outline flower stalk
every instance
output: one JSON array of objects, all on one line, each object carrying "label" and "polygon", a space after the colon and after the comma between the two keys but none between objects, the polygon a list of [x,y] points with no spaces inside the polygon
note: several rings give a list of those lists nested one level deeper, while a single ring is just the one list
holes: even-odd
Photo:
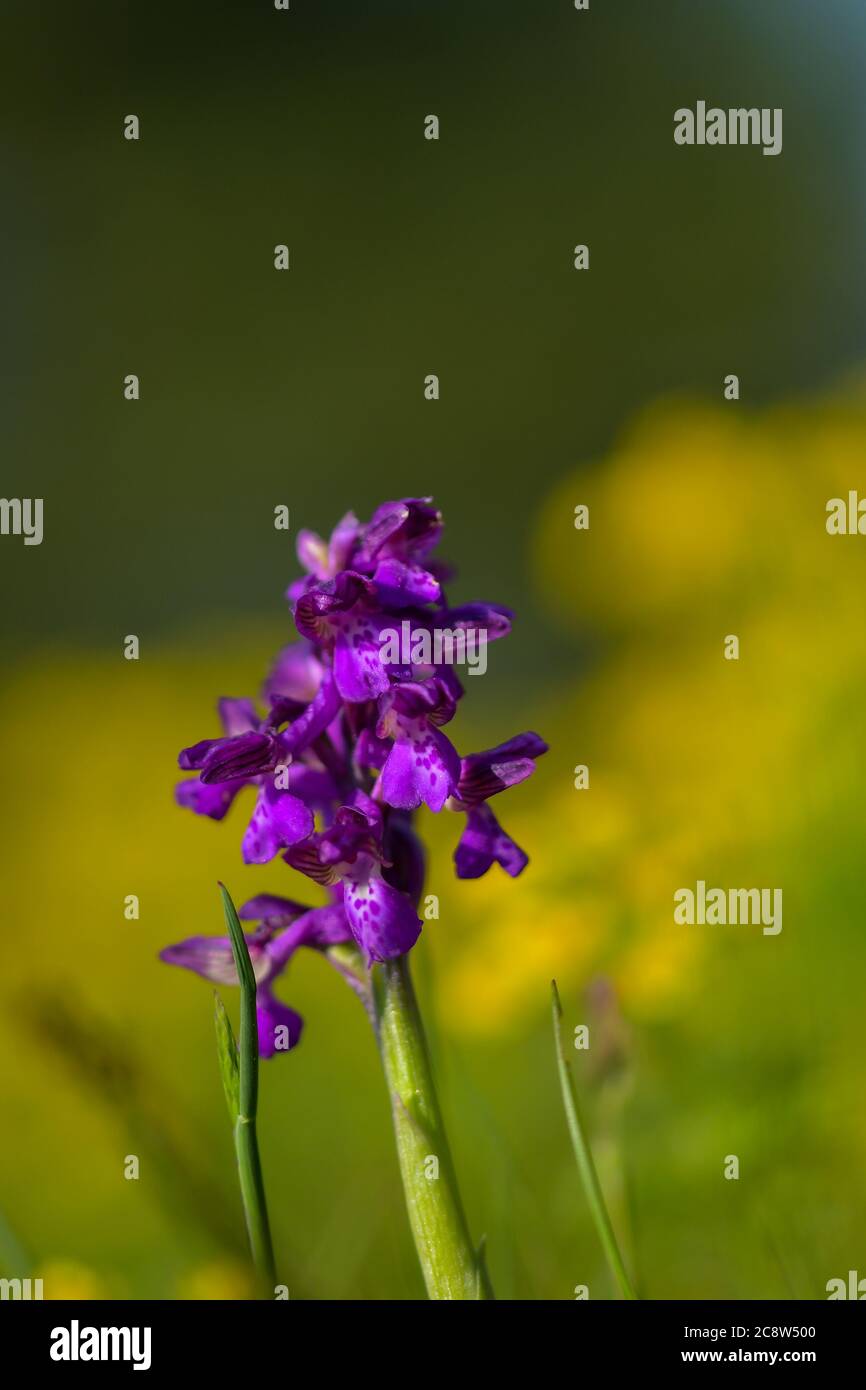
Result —
[{"label": "flower stalk", "polygon": [[429,1298],[434,1299],[484,1300],[493,1298],[481,1250],[476,1251],[471,1241],[435,1087],[425,1035],[410,972],[407,956],[383,962],[373,973],[374,1000],[382,1061],[390,1096],[398,1157],[410,1223]]}]

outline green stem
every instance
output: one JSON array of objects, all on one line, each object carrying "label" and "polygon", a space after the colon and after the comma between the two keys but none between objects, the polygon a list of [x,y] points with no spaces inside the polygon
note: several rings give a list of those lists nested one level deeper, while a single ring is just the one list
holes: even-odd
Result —
[{"label": "green stem", "polygon": [[253,1261],[263,1288],[272,1295],[277,1281],[263,1180],[257,1140],[255,1119],[238,1114],[234,1134],[242,1200]]},{"label": "green stem", "polygon": [[244,934],[231,898],[224,886],[220,884],[225,914],[241,989],[239,1049],[238,1107],[234,1125],[234,1136],[242,1200],[252,1257],[262,1288],[273,1294],[276,1278],[274,1258],[256,1130],[258,1091],[258,1035],[256,1009],[256,980]]},{"label": "green stem", "polygon": [[374,971],[373,988],[381,1054],[391,1100],[397,1150],[410,1224],[429,1297],[435,1299],[483,1300],[493,1298],[482,1255],[472,1245],[456,1181],[456,1176],[434,1085],[427,1045],[406,956],[386,962]]},{"label": "green stem", "polygon": [[566,1116],[578,1168],[591,1213],[604,1251],[624,1298],[633,1301],[637,1297],[630,1280],[617,1241],[604,1198],[581,1116],[575,1084],[564,1048],[562,1033],[562,1008],[555,980],[552,984],[553,1020],[557,1061]]}]

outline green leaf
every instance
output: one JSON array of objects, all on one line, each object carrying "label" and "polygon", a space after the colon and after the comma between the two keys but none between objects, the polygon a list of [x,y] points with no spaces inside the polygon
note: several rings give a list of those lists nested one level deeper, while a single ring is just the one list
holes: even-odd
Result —
[{"label": "green leaf", "polygon": [[214,991],[215,1011],[214,1017],[217,1042],[218,1061],[227,1105],[232,1123],[236,1122],[239,1111],[239,1067],[237,1047],[230,1019],[221,998]]},{"label": "green leaf", "polygon": [[241,996],[238,1055],[239,1059],[239,1115],[244,1122],[255,1119],[257,1108],[258,1072],[257,983],[246,939],[232,899],[224,885],[219,883],[225,918],[230,938],[234,962],[240,984]]},{"label": "green leaf", "polygon": [[[233,1117],[235,1145],[241,1194],[253,1260],[263,1289],[273,1290],[276,1280],[273,1251],[256,1129],[259,1054],[258,1049],[256,979],[246,939],[232,899],[224,885],[219,883],[224,912],[241,990],[239,1044],[235,1053],[233,1036],[227,1020],[218,1028],[223,1079],[230,1111]],[[222,1063],[227,1054],[233,1061]]]},{"label": "green leaf", "polygon": [[244,933],[232,899],[224,885],[220,882],[219,886],[222,897],[225,918],[231,942],[234,960],[242,990],[246,993],[250,991],[255,997],[256,985],[255,976]]},{"label": "green leaf", "polygon": [[581,1113],[575,1084],[563,1041],[562,1026],[563,1011],[556,983],[552,980],[552,1012],[556,1057],[565,1114],[578,1169],[592,1217],[602,1246],[623,1298],[632,1300],[637,1298],[619,1247],[600,1184]]}]

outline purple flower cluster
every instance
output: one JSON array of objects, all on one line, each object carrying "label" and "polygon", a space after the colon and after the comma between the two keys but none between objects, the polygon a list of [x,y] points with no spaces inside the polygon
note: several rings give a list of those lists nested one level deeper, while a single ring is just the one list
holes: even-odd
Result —
[{"label": "purple flower cluster", "polygon": [[[444,731],[465,692],[451,663],[391,665],[381,658],[387,634],[408,621],[412,633],[427,639],[442,631],[489,641],[508,634],[512,614],[502,607],[478,603],[450,608],[444,594],[445,567],[430,558],[442,534],[442,516],[429,499],[408,499],[381,505],[365,526],[349,512],[327,542],[305,530],[298,537],[298,556],[307,573],[287,593],[300,639],[281,651],[262,689],[263,716],[250,699],[222,699],[218,706],[224,734],[182,750],[179,767],[196,775],[178,784],[177,803],[219,821],[245,786],[257,787],[256,803],[241,844],[244,862],[261,865],[281,853],[286,863],[329,889],[329,905],[311,909],[287,899],[260,894],[241,907],[240,918],[260,924],[247,938],[257,980],[260,1050],[265,1057],[295,1045],[302,1019],[275,998],[271,986],[300,945],[319,950],[354,940],[369,965],[407,953],[422,930],[418,910],[424,878],[424,851],[411,822],[418,807],[459,812],[465,819],[454,857],[458,877],[479,878],[496,862],[512,876],[523,870],[528,858],[502,828],[488,804],[492,796],[528,778],[547,746],[538,735],[527,731],[490,750],[461,757]],[[238,983],[228,938],[193,937],[162,952],[162,959],[221,983]],[[434,648],[429,640],[417,648],[426,655]]]}]

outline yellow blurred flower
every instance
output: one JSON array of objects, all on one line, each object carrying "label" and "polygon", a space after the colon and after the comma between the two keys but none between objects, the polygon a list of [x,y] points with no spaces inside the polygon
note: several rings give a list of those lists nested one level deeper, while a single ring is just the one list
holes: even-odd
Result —
[{"label": "yellow blurred flower", "polygon": [[[494,869],[479,886],[446,887],[446,916],[461,923],[440,953],[448,1022],[462,1031],[507,1031],[517,1014],[543,1007],[550,975],[578,988],[599,969],[610,975],[626,1010],[651,1018],[694,1005],[696,984],[721,939],[673,922],[672,894],[699,879],[741,885],[797,880],[816,819],[835,820],[860,799],[850,721],[866,702],[866,541],[826,534],[826,503],[859,484],[866,455],[866,401],[837,398],[821,404],[754,414],[673,401],[652,408],[599,467],[575,472],[544,502],[533,543],[536,573],[558,616],[577,629],[594,628],[603,635],[596,663],[558,698],[543,726],[553,748],[531,781],[501,808],[506,827],[532,856],[525,876],[514,884]],[[590,789],[571,790],[571,765],[590,765]],[[590,528],[577,532],[571,519],[578,502],[590,507]],[[726,635],[739,636],[740,660],[723,658]],[[436,864],[437,883],[448,884],[445,860]]]},{"label": "yellow blurred flower", "polygon": [[104,1281],[95,1271],[72,1259],[58,1258],[50,1259],[38,1269],[36,1276],[43,1280],[43,1296],[45,1300],[57,1301],[61,1300],[84,1301],[101,1300],[109,1296]]},{"label": "yellow blurred flower", "polygon": [[184,1300],[215,1301],[252,1299],[256,1297],[255,1282],[250,1268],[241,1262],[228,1259],[217,1259],[201,1265],[187,1272],[178,1284],[177,1297]]}]

